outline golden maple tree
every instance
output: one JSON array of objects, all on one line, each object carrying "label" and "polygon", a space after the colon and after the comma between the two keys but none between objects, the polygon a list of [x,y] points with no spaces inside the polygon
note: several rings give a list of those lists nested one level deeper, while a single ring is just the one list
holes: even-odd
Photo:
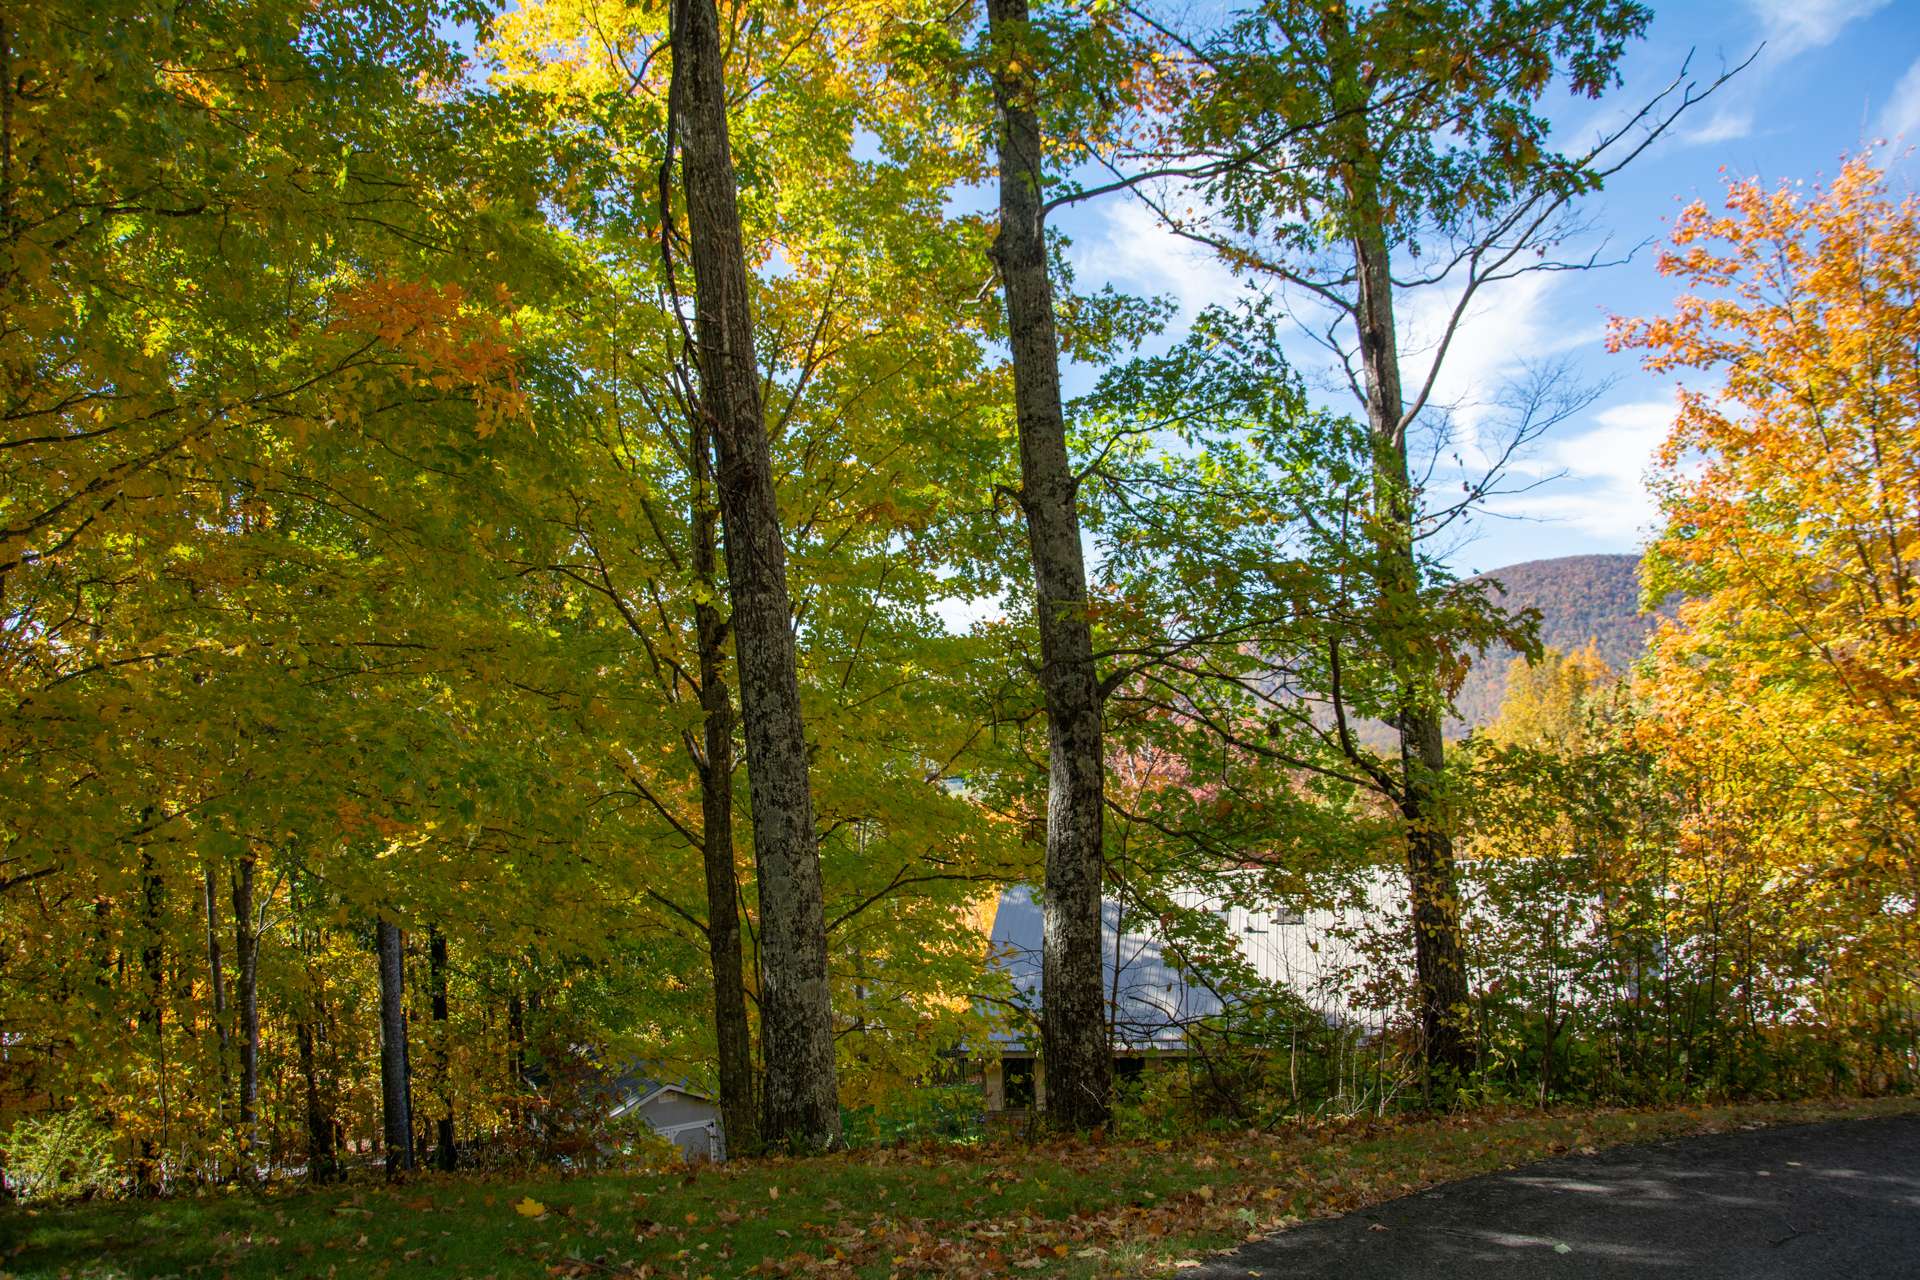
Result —
[{"label": "golden maple tree", "polygon": [[1612,345],[1642,352],[1648,369],[1688,375],[1656,478],[1667,524],[1648,554],[1648,595],[1684,594],[1676,619],[1658,632],[1643,690],[1651,712],[1640,729],[1668,766],[1697,781],[1679,841],[1740,862],[1739,876],[1793,902],[1775,942],[1792,945],[1818,937],[1857,1011],[1878,1019],[1911,1009],[1920,944],[1920,776],[1914,765],[1920,734],[1920,380],[1920,201],[1892,198],[1878,169],[1855,158],[1824,188],[1733,182],[1719,211],[1698,202],[1683,212],[1660,269],[1688,286],[1669,316],[1615,321]]}]

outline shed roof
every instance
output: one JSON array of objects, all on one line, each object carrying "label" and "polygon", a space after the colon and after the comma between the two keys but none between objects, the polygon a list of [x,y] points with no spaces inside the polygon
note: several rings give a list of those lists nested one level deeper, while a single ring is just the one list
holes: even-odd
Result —
[{"label": "shed roof", "polygon": [[659,1079],[647,1074],[644,1068],[633,1068],[608,1081],[606,1091],[610,1104],[609,1114],[616,1118],[643,1106],[665,1093],[677,1093],[705,1101],[713,1101],[710,1094],[693,1086],[687,1078],[669,1081]]}]

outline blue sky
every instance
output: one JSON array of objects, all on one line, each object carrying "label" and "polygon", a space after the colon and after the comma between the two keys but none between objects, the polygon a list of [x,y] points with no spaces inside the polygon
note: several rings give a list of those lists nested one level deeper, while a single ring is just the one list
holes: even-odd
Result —
[{"label": "blue sky", "polygon": [[[1813,181],[1836,170],[1842,157],[1885,139],[1877,152],[1892,163],[1895,186],[1911,190],[1920,167],[1906,147],[1920,144],[1920,0],[1657,0],[1650,38],[1632,51],[1624,67],[1626,86],[1603,104],[1575,103],[1554,121],[1565,147],[1588,142],[1611,107],[1639,102],[1668,83],[1691,51],[1695,76],[1707,79],[1766,45],[1753,65],[1682,119],[1674,130],[1583,208],[1617,253],[1643,244],[1628,263],[1598,272],[1534,275],[1485,292],[1452,350],[1440,391],[1467,430],[1529,360],[1565,359],[1581,379],[1607,388],[1593,405],[1540,440],[1517,468],[1524,479],[1545,481],[1527,493],[1502,498],[1449,553],[1454,568],[1468,573],[1546,556],[1639,549],[1656,517],[1642,477],[1672,415],[1673,385],[1639,371],[1634,357],[1604,351],[1604,329],[1609,314],[1648,314],[1664,309],[1678,289],[1655,272],[1655,248],[1680,206],[1697,198],[1716,201],[1727,175]],[[1204,250],[1168,235],[1139,204],[1114,197],[1066,213],[1056,223],[1074,242],[1069,256],[1082,289],[1108,282],[1127,292],[1173,297],[1185,318],[1208,303],[1228,300],[1241,285]]]}]

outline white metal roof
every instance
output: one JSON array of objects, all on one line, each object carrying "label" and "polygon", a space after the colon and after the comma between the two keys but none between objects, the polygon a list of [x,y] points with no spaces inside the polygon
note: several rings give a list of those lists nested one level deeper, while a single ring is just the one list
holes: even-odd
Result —
[{"label": "white metal roof", "polygon": [[[1364,905],[1342,910],[1293,909],[1284,904],[1225,905],[1221,893],[1195,889],[1173,894],[1179,909],[1223,914],[1226,929],[1260,980],[1287,989],[1330,1021],[1347,1021],[1356,1014],[1347,997],[1352,970],[1361,961],[1346,933],[1361,915],[1378,915],[1396,909],[1404,899],[1404,878],[1384,868],[1366,878]],[[1223,995],[1229,1002],[1247,994],[1229,989],[1225,975],[1207,974],[1164,938],[1158,920],[1127,911],[1120,900],[1109,896],[1102,902],[1104,974],[1117,1051],[1184,1050],[1186,1025],[1221,1012]],[[1037,1017],[1041,982],[1042,907],[1030,886],[1014,886],[1001,895],[991,933],[990,962],[1012,978],[1017,1002]],[[1026,1032],[1016,1029],[993,1037],[1004,1050],[1019,1052],[1029,1049]]]}]

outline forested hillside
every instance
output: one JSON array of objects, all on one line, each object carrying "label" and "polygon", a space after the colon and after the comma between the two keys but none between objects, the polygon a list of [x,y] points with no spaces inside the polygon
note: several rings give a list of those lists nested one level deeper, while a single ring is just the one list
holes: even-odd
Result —
[{"label": "forested hillside", "polygon": [[[1517,563],[1482,574],[1482,579],[1503,589],[1493,594],[1503,608],[1514,611],[1530,608],[1539,610],[1541,644],[1571,654],[1592,642],[1607,665],[1622,676],[1641,654],[1656,619],[1640,612],[1639,557],[1631,554],[1588,554]],[[1450,729],[1454,735],[1489,724],[1499,710],[1513,649],[1500,646],[1474,662],[1456,697]]]}]

